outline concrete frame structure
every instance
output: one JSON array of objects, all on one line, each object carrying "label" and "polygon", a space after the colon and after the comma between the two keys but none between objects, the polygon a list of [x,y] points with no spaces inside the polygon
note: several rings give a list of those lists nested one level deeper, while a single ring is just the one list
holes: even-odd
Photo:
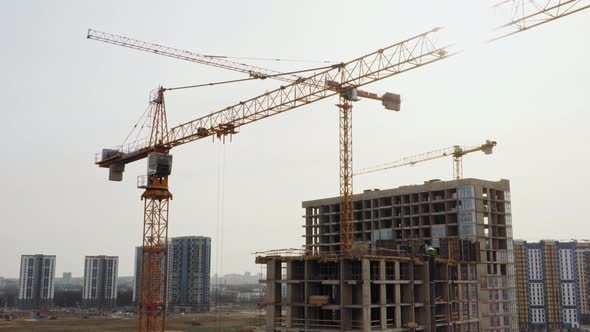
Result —
[{"label": "concrete frame structure", "polygon": [[539,330],[545,331],[578,328],[580,320],[580,299],[578,287],[578,277],[576,253],[576,242],[561,242],[550,240],[546,240],[534,243],[529,243],[518,239],[515,243],[515,255],[517,259],[516,269],[517,283],[519,290],[517,294],[517,299],[519,307],[519,325],[522,330],[530,331]]},{"label": "concrete frame structure", "polygon": [[19,287],[17,299],[18,305],[21,309],[27,310],[36,309],[44,309],[53,306],[55,279],[55,273],[56,255],[45,255],[37,254],[35,255],[22,255],[19,282]]},{"label": "concrete frame structure", "polygon": [[265,301],[267,316],[266,331],[400,331],[448,332],[453,331],[479,331],[477,262],[473,254],[470,261],[436,258],[432,256],[408,256],[404,257],[392,255],[393,251],[384,252],[379,249],[368,249],[349,257],[321,255],[281,256],[276,254],[257,257],[256,263],[266,265],[266,294]]},{"label": "concrete frame structure", "polygon": [[117,294],[118,260],[118,256],[85,256],[85,264],[83,284],[82,301],[83,305],[87,307],[93,307],[102,310],[108,310],[116,306]]},{"label": "concrete frame structure", "polygon": [[[403,186],[398,188],[385,190],[368,190],[360,194],[353,195],[353,237],[355,243],[365,243],[379,246],[383,242],[392,242],[396,249],[411,248],[424,243],[439,247],[442,239],[465,239],[479,242],[478,285],[480,329],[486,332],[511,332],[518,331],[518,319],[516,307],[516,291],[515,287],[510,192],[509,180],[489,181],[474,179],[462,179],[449,181],[428,181],[421,185]],[[302,202],[305,213],[305,248],[307,252],[316,255],[330,254],[339,251],[339,197]]]}]

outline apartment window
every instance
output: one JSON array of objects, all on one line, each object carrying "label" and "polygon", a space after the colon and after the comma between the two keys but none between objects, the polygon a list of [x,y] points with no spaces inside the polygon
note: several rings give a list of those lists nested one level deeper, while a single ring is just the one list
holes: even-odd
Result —
[{"label": "apartment window", "polygon": [[476,221],[476,216],[474,211],[461,211],[463,212],[459,212],[459,223],[475,223]]},{"label": "apartment window", "polygon": [[476,234],[476,228],[474,224],[468,225],[470,224],[465,224],[467,225],[460,225],[460,236],[475,236]]},{"label": "apartment window", "polygon": [[462,187],[458,188],[458,197],[461,198],[470,197],[474,197],[475,195],[475,191],[473,186],[470,186],[466,187]]},{"label": "apartment window", "polygon": [[459,202],[459,209],[460,211],[467,210],[474,210],[475,208],[475,200],[473,199],[460,199]]}]

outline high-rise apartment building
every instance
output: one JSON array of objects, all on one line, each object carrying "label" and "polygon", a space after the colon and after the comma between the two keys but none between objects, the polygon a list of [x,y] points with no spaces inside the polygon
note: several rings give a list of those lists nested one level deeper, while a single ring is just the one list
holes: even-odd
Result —
[{"label": "high-rise apartment building", "polygon": [[527,254],[525,246],[526,242],[522,240],[514,240],[515,279],[517,291],[516,290],[517,300],[517,311],[519,330],[522,331],[528,331],[529,327],[529,306],[527,268]]},{"label": "high-rise apartment building", "polygon": [[[134,304],[139,305],[140,303],[141,290],[142,268],[142,263],[143,251],[142,253],[143,248],[141,246],[137,246],[135,249],[134,277],[133,300]],[[164,265],[167,263],[162,259],[162,264],[161,271],[165,271]],[[166,288],[164,284],[161,288],[161,291],[164,292]],[[160,276],[160,280],[164,280],[163,276]]]},{"label": "high-rise apartment building", "polygon": [[[474,179],[461,179],[450,181],[429,181],[422,185],[403,186],[395,189],[379,190],[368,190],[360,194],[353,195],[353,243],[379,247],[388,243],[400,251],[426,244],[438,247],[450,239],[467,240],[477,244],[478,257],[477,268],[477,291],[479,320],[478,331],[505,332],[518,331],[518,322],[514,273],[510,188],[509,180],[489,181]],[[340,241],[340,208],[339,197],[302,202],[305,213],[305,248],[308,254],[315,255],[335,253],[339,251]],[[362,320],[372,320],[368,317]]]},{"label": "high-rise apartment building", "polygon": [[518,289],[519,323],[521,330],[555,330],[575,328],[579,327],[580,317],[580,305],[578,285],[578,267],[576,255],[576,242],[562,242],[547,240],[534,243],[518,240],[515,244],[515,254],[517,258],[516,271]]},{"label": "high-rise apartment building", "polygon": [[85,256],[85,263],[82,300],[84,306],[89,307],[94,307],[100,309],[107,309],[116,306],[117,292],[118,260],[118,256]]},{"label": "high-rise apartment building", "polygon": [[167,303],[171,311],[178,312],[197,312],[209,310],[210,271],[211,241],[210,237],[194,236],[180,237],[172,238],[169,244],[168,255]]},{"label": "high-rise apartment building", "polygon": [[577,270],[578,276],[578,284],[580,299],[580,305],[581,323],[590,323],[590,241],[578,241],[576,249]]},{"label": "high-rise apartment building", "polygon": [[18,296],[17,297],[18,304],[21,309],[37,309],[51,307],[53,304],[55,280],[55,273],[56,255],[44,255],[38,254],[36,255],[21,255],[21,261]]}]

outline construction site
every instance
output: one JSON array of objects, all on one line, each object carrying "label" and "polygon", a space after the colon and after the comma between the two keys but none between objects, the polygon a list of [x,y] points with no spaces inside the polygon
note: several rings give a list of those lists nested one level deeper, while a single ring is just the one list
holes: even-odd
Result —
[{"label": "construction site", "polygon": [[302,202],[305,209],[305,248],[303,253],[270,253],[266,256],[257,256],[257,263],[266,264],[267,275],[266,286],[267,326],[279,330],[299,329],[378,330],[472,331],[497,329],[508,330],[513,327],[503,322],[514,322],[515,294],[512,254],[511,221],[509,183],[505,180],[495,182],[472,179],[461,179],[450,181],[429,181],[423,185],[409,186],[386,190],[369,190],[353,196],[352,246],[345,256],[341,255],[340,205],[338,197]]},{"label": "construction site", "polygon": [[[134,50],[132,56],[149,56],[199,65],[240,75],[236,78],[222,76],[218,82],[191,84],[179,79],[177,85],[154,84],[146,109],[120,146],[110,146],[114,136],[102,127],[104,144],[98,147],[93,162],[113,182],[123,182],[125,172],[140,162],[147,164],[145,172],[132,181],[140,191],[142,221],[137,220],[138,249],[136,258],[137,310],[126,312],[115,319],[98,317],[77,317],[79,312],[58,322],[43,322],[47,331],[67,330],[59,324],[72,323],[72,330],[212,331],[321,332],[337,331],[356,332],[517,332],[525,329],[530,307],[517,294],[526,294],[526,273],[515,274],[511,182],[489,159],[497,145],[504,146],[506,137],[520,136],[505,128],[510,120],[501,115],[502,123],[464,113],[448,113],[448,121],[463,121],[455,127],[446,125],[444,140],[432,129],[443,116],[426,115],[411,122],[397,114],[407,106],[401,89],[406,82],[398,79],[421,72],[420,83],[428,81],[428,75],[451,62],[457,67],[462,53],[470,51],[457,46],[446,34],[446,28],[432,24],[408,34],[402,29],[384,34],[384,41],[358,53],[353,37],[340,47],[357,53],[338,61],[316,61],[313,54],[305,54],[315,65],[309,68],[269,69],[252,61],[298,62],[290,58],[242,56],[238,46],[219,47],[220,54],[199,53],[89,28],[84,35],[87,44],[111,44],[104,54],[123,48]],[[174,183],[182,183],[186,179],[173,177],[173,155],[182,146],[201,141],[230,145],[236,138],[250,134],[241,132],[245,127],[257,131],[253,123],[272,123],[273,119],[291,111],[319,105],[324,100],[333,113],[334,141],[332,160],[336,166],[330,172],[336,180],[330,194],[313,188],[323,178],[303,179],[293,170],[286,174],[308,187],[301,201],[300,242],[286,244],[290,248],[262,248],[252,257],[264,276],[257,286],[265,291],[257,307],[220,309],[209,307],[211,238],[217,247],[218,264],[223,265],[223,241],[211,235],[202,251],[189,251],[186,246],[171,247],[171,201],[180,190],[172,192]],[[493,8],[508,6],[509,17],[488,38],[477,42],[494,47],[498,42],[590,7],[586,2],[568,0],[536,4],[532,1],[497,1]],[[378,123],[366,131],[376,143],[374,149],[361,155],[365,161],[383,157],[383,165],[353,169],[353,113],[360,101],[384,112],[398,127],[411,130],[414,136],[386,143]],[[174,309],[169,303],[171,290],[187,289],[187,279],[172,273],[169,250],[176,248],[178,257],[207,259],[206,269],[199,267],[199,280],[206,280],[206,298],[199,312],[190,312],[191,306]],[[171,91],[230,85],[218,98],[227,105],[172,124],[166,102],[175,98]],[[442,159],[451,161],[445,180],[424,171],[419,182],[398,177],[396,184],[354,188],[354,179]],[[258,232],[236,228],[242,252],[255,251],[257,237],[273,237],[282,224]],[[413,140],[431,140],[432,151],[400,158],[396,147]],[[487,158],[484,178],[464,176],[463,157]],[[224,164],[218,168],[217,226],[223,235]],[[475,110],[499,92],[483,89],[482,95],[472,96],[458,88],[455,99],[474,98],[468,108]],[[479,135],[479,146],[455,145],[441,149],[441,143],[462,136],[464,128],[472,136]],[[96,205],[102,214],[115,218],[109,206],[126,205],[104,194]],[[241,83],[262,84],[256,94],[238,99],[228,93],[238,91]],[[40,327],[22,318],[0,326],[0,330],[28,330]],[[214,189],[192,181],[190,192],[213,196]],[[431,91],[417,91],[410,101],[441,98]],[[319,125],[312,116],[305,119],[307,128],[296,128],[297,135],[305,136],[310,127]],[[245,225],[264,215],[234,213]],[[195,200],[182,203],[196,210],[207,205],[195,194]],[[316,41],[337,30],[308,30]],[[199,33],[207,34],[230,25],[233,33],[244,28],[224,23]],[[266,152],[267,157],[287,158],[288,148]],[[522,271],[526,267],[524,253],[516,253],[516,262]],[[552,328],[559,329],[559,307],[555,305]],[[433,113],[444,113],[455,105],[443,102]],[[321,152],[298,166],[312,168]],[[300,220],[298,215],[277,214],[270,218]],[[397,84],[395,91],[383,91],[383,81]],[[53,300],[53,286],[46,282],[48,304]],[[259,188],[250,188],[246,195],[257,196]],[[112,287],[113,301],[109,309],[116,305],[116,287]],[[304,43],[283,37],[281,43]],[[94,72],[110,71],[95,64]],[[275,204],[260,198],[259,206]],[[197,152],[199,160],[214,159]],[[55,263],[44,268],[54,274]],[[267,24],[263,29],[274,30],[276,25]],[[235,50],[237,57],[221,54]],[[305,145],[311,152],[317,142]],[[188,298],[188,294],[176,294],[175,298]],[[236,171],[246,177],[249,169]],[[205,106],[202,95],[197,107]],[[225,44],[222,37],[216,38],[216,43]],[[100,94],[109,94],[107,85]],[[282,192],[272,197],[280,201]],[[211,179],[213,174],[198,174]],[[109,79],[117,80],[118,71]],[[263,20],[264,14],[251,20]],[[175,158],[180,165],[186,159]],[[486,120],[485,128],[477,129]]]},{"label": "construction site", "polygon": [[337,255],[297,255],[290,253],[257,257],[257,263],[266,265],[267,274],[266,285],[266,327],[268,331],[298,331],[303,330],[326,331],[333,330],[356,331],[386,330],[407,331],[479,331],[479,320],[475,247],[464,256],[459,249],[462,243],[458,240],[444,243],[449,247],[443,255],[438,256],[401,253],[395,250],[379,249],[353,249],[350,256],[344,257]]}]

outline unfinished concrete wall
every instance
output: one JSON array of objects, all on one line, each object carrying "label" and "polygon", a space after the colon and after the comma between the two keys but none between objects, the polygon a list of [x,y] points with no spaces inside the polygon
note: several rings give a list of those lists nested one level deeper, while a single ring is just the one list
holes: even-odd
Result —
[{"label": "unfinished concrete wall", "polygon": [[[328,259],[314,256],[284,257],[271,256],[257,258],[257,263],[266,264],[267,270],[266,285],[267,331],[386,331],[423,331],[427,332],[468,331],[479,331],[477,303],[477,271],[475,262],[466,263],[436,259],[432,256],[427,259],[389,256],[360,256],[353,258],[341,258]],[[282,296],[280,290],[282,285],[287,285],[286,297]]]},{"label": "unfinished concrete wall", "polygon": [[[461,179],[450,181],[438,181],[386,190],[371,190],[353,196],[353,220],[354,242],[359,243],[369,243],[377,247],[385,247],[402,252],[410,252],[424,243],[443,249],[443,242],[449,239],[458,239],[477,242],[479,287],[478,292],[479,299],[480,329],[487,332],[518,332],[518,324],[512,231],[510,185],[508,180],[490,181],[475,179]],[[306,212],[306,251],[315,254],[325,254],[339,251],[339,197],[302,202]]]}]

